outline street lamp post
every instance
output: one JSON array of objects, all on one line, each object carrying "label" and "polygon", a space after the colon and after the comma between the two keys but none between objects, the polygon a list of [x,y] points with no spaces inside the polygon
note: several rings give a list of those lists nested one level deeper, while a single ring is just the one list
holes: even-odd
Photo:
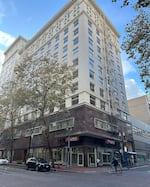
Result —
[{"label": "street lamp post", "polygon": [[70,147],[71,149],[70,144],[70,135],[72,128],[66,128],[67,132],[68,130],[67,144],[67,168],[70,168],[71,162],[71,152]]},{"label": "street lamp post", "polygon": [[124,153],[127,152],[127,148],[125,144],[125,132],[119,132],[119,136],[121,140],[120,145],[120,149],[121,147],[120,152],[123,160],[124,162]]},{"label": "street lamp post", "polygon": [[[33,156],[33,140],[34,134],[32,132],[29,138],[29,144],[28,157],[29,157]],[[32,147],[32,151],[31,153],[31,149]]]}]

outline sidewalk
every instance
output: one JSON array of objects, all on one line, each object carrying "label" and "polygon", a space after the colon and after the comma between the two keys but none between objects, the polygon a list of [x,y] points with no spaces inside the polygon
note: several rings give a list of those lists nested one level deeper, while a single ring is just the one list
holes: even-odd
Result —
[{"label": "sidewalk", "polygon": [[111,168],[106,166],[100,167],[90,167],[92,168],[86,167],[81,167],[75,166],[73,167],[67,168],[65,167],[55,168],[51,170],[66,172],[70,172],[83,173],[91,173],[104,172],[108,171],[108,168]]},{"label": "sidewalk", "polygon": [[[61,166],[59,167],[51,168],[51,171],[62,172],[69,172],[84,173],[93,173],[100,172],[104,172],[108,171],[109,168],[110,170],[110,166],[94,167],[89,168],[91,167],[82,167],[76,166],[67,168],[66,166]],[[8,166],[18,168],[23,169],[27,168],[25,166],[25,164],[11,163],[9,163]]]},{"label": "sidewalk", "polygon": [[[99,172],[106,173],[106,172],[109,173],[111,169],[111,167],[110,166],[94,167],[84,167],[74,166],[67,168],[66,166],[63,166],[59,167],[51,168],[51,171],[54,172],[65,172],[80,173],[101,173]],[[26,168],[25,164],[11,163],[9,163],[8,166],[11,167],[17,168],[24,169]]]},{"label": "sidewalk", "polygon": [[[62,167],[51,168],[51,171],[54,172],[65,172],[80,173],[113,173],[113,169],[109,166],[95,167],[82,167],[76,166],[68,168],[64,166],[60,166]],[[7,166],[19,168],[21,169],[25,169],[25,167],[26,169],[25,164],[21,164],[11,163]],[[134,166],[136,167],[129,168],[129,170],[132,170],[137,168],[149,166],[149,163],[148,165]],[[128,170],[128,168],[122,168],[122,171]]]}]

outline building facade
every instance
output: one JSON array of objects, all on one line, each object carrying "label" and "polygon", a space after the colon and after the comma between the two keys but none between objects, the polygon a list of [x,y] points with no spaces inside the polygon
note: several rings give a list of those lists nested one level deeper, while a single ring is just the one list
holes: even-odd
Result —
[{"label": "building facade", "polygon": [[135,149],[136,153],[137,162],[140,163],[142,162],[143,163],[147,161],[150,161],[150,128],[149,124],[147,124],[139,120],[138,120],[132,116],[130,116],[130,120],[132,123],[133,136]]},{"label": "building facade", "polygon": [[145,123],[150,125],[150,95],[146,95],[144,96],[143,96],[136,98],[128,100],[129,113],[133,116],[141,121],[143,121]]},{"label": "building facade", "polygon": [[[19,40],[24,48],[17,48],[16,41],[6,52],[6,58],[3,66],[2,75],[4,70],[9,71],[6,67],[16,53],[21,56],[25,54],[31,56],[35,60],[47,56],[61,63],[69,63],[74,65],[75,69],[73,73],[73,85],[75,91],[66,98],[65,105],[69,112],[69,116],[62,116],[63,112],[58,114],[57,110],[46,117],[49,124],[49,132],[53,138],[51,141],[51,146],[53,150],[53,155],[56,160],[60,160],[70,165],[87,166],[97,166],[96,160],[99,159],[101,165],[110,163],[114,153],[118,154],[133,150],[133,142],[130,123],[128,117],[128,112],[126,96],[120,54],[120,50],[118,41],[119,35],[115,28],[94,1],[89,1],[80,0],[76,1],[69,1],[64,8],[45,25],[29,42],[20,37]],[[42,129],[38,120],[37,125],[32,132],[32,137],[30,132],[31,128],[31,124],[34,119],[33,114],[24,108],[22,115],[21,120],[16,120],[16,134],[14,142],[14,160],[23,160],[26,156],[27,151],[29,147],[29,142],[33,153],[37,156],[46,155],[46,145],[42,137]],[[18,63],[18,57],[13,62]],[[12,51],[16,45],[16,51]],[[5,76],[2,76],[4,81]],[[3,148],[5,143],[3,142]]]}]

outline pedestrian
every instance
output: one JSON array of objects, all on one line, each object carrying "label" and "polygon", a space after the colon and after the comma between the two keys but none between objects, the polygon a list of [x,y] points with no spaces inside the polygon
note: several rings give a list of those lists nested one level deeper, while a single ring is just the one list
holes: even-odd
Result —
[{"label": "pedestrian", "polygon": [[112,163],[115,169],[116,174],[117,173],[117,169],[119,164],[118,159],[115,157],[114,156]]},{"label": "pedestrian", "polygon": [[97,160],[97,167],[101,166],[100,165],[100,159],[97,158],[96,162]]}]

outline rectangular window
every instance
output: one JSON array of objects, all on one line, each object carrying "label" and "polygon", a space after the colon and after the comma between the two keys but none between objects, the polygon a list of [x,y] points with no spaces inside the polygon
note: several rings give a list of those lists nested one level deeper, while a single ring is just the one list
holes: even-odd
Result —
[{"label": "rectangular window", "polygon": [[97,61],[99,65],[101,62],[101,58],[102,60],[101,56],[97,55]]},{"label": "rectangular window", "polygon": [[102,67],[100,66],[98,66],[98,75],[102,75]]},{"label": "rectangular window", "polygon": [[74,50],[73,48],[73,55],[77,55],[79,52],[79,48],[77,46]]},{"label": "rectangular window", "polygon": [[56,53],[55,52],[53,56],[55,59],[58,58],[58,52],[57,52]]},{"label": "rectangular window", "polygon": [[74,79],[78,77],[78,70],[75,70],[73,73],[73,77]]},{"label": "rectangular window", "polygon": [[89,66],[90,68],[94,68],[94,62],[90,57],[89,59]]},{"label": "rectangular window", "polygon": [[97,52],[100,53],[101,53],[101,49],[98,45],[97,47]]},{"label": "rectangular window", "polygon": [[79,19],[75,20],[73,24],[74,24],[74,28],[75,27],[79,24],[79,20],[77,20]]},{"label": "rectangular window", "polygon": [[95,105],[95,103],[96,97],[92,95],[90,95],[90,104]]},{"label": "rectangular window", "polygon": [[109,44],[109,48],[112,49],[112,44]]},{"label": "rectangular window", "polygon": [[103,110],[105,110],[105,102],[101,100],[100,101],[100,108]]},{"label": "rectangular window", "polygon": [[78,34],[79,30],[77,27],[73,32],[74,32],[74,36]]},{"label": "rectangular window", "polygon": [[107,121],[103,121],[99,119],[96,119],[95,117],[94,122],[96,128],[108,131],[112,131],[112,128],[115,126],[110,125]]},{"label": "rectangular window", "polygon": [[55,38],[55,42],[59,41],[59,36],[58,34]]},{"label": "rectangular window", "polygon": [[92,35],[92,30],[88,28],[88,33],[91,37]]},{"label": "rectangular window", "polygon": [[67,54],[63,56],[62,59],[63,62],[67,62],[68,59]]},{"label": "rectangular window", "polygon": [[58,43],[56,44],[54,49],[57,50],[59,48],[59,44]]},{"label": "rectangular window", "polygon": [[30,136],[32,135],[32,131],[34,130],[30,129],[26,129],[25,133],[25,137]]},{"label": "rectangular window", "polygon": [[68,45],[65,45],[63,48],[63,53],[67,52],[68,48]]},{"label": "rectangular window", "polygon": [[73,91],[74,93],[77,89],[78,91],[78,82],[74,82],[76,83],[73,83]]},{"label": "rectangular window", "polygon": [[103,97],[104,97],[104,91],[101,87],[100,89],[100,96]]},{"label": "rectangular window", "polygon": [[64,31],[64,35],[66,35],[68,33],[68,29],[67,27]]},{"label": "rectangular window", "polygon": [[72,97],[72,105],[78,104],[79,102],[79,96],[77,94],[76,96]]},{"label": "rectangular window", "polygon": [[79,42],[79,38],[77,36],[73,41],[73,45],[77,45]]},{"label": "rectangular window", "polygon": [[119,83],[120,90],[123,90],[123,83]]},{"label": "rectangular window", "polygon": [[51,52],[51,50],[48,50],[46,54],[48,56],[50,56]]},{"label": "rectangular window", "polygon": [[49,50],[50,47],[51,49],[51,42],[50,42],[47,44]]},{"label": "rectangular window", "polygon": [[25,134],[26,138],[28,136],[41,134],[42,132],[42,130],[40,126],[32,128],[29,129],[26,129]]},{"label": "rectangular window", "polygon": [[120,72],[120,67],[121,66],[117,65],[118,72]]},{"label": "rectangular window", "polygon": [[103,78],[99,76],[98,81],[99,85],[102,86],[103,84]]},{"label": "rectangular window", "polygon": [[33,134],[35,135],[43,133],[42,132],[41,127],[35,127],[33,130]]},{"label": "rectangular window", "polygon": [[122,91],[121,93],[121,99],[124,100],[125,100],[125,95]]},{"label": "rectangular window", "polygon": [[117,90],[116,89],[113,91],[113,95],[116,97],[118,94]]},{"label": "rectangular window", "polygon": [[19,131],[14,132],[14,138],[16,139],[21,137],[21,132],[22,134],[21,130],[17,130]]},{"label": "rectangular window", "polygon": [[93,57],[94,53],[93,49],[91,48],[89,48],[89,56],[92,57]]},{"label": "rectangular window", "polygon": [[28,119],[28,114],[25,114],[24,117],[24,121],[27,121]]},{"label": "rectangular window", "polygon": [[100,44],[100,40],[97,36],[97,44]]},{"label": "rectangular window", "polygon": [[64,43],[67,43],[68,41],[68,37],[67,35],[64,39]]},{"label": "rectangular window", "polygon": [[89,70],[89,77],[93,79],[94,79],[94,72],[91,70]]},{"label": "rectangular window", "polygon": [[78,58],[77,58],[73,60],[73,66],[77,66],[78,64]]},{"label": "rectangular window", "polygon": [[96,29],[96,34],[99,36],[100,33],[98,29]]},{"label": "rectangular window", "polygon": [[90,90],[94,92],[95,90],[95,85],[94,84],[90,82]]},{"label": "rectangular window", "polygon": [[49,124],[49,132],[51,132],[55,131],[69,128],[74,127],[74,118],[70,118],[68,119],[67,119],[59,121],[54,122]]},{"label": "rectangular window", "polygon": [[92,27],[92,23],[89,19],[88,21],[88,26],[91,27]]},{"label": "rectangular window", "polygon": [[89,36],[89,38],[88,42],[90,46],[93,46],[93,41]]}]

